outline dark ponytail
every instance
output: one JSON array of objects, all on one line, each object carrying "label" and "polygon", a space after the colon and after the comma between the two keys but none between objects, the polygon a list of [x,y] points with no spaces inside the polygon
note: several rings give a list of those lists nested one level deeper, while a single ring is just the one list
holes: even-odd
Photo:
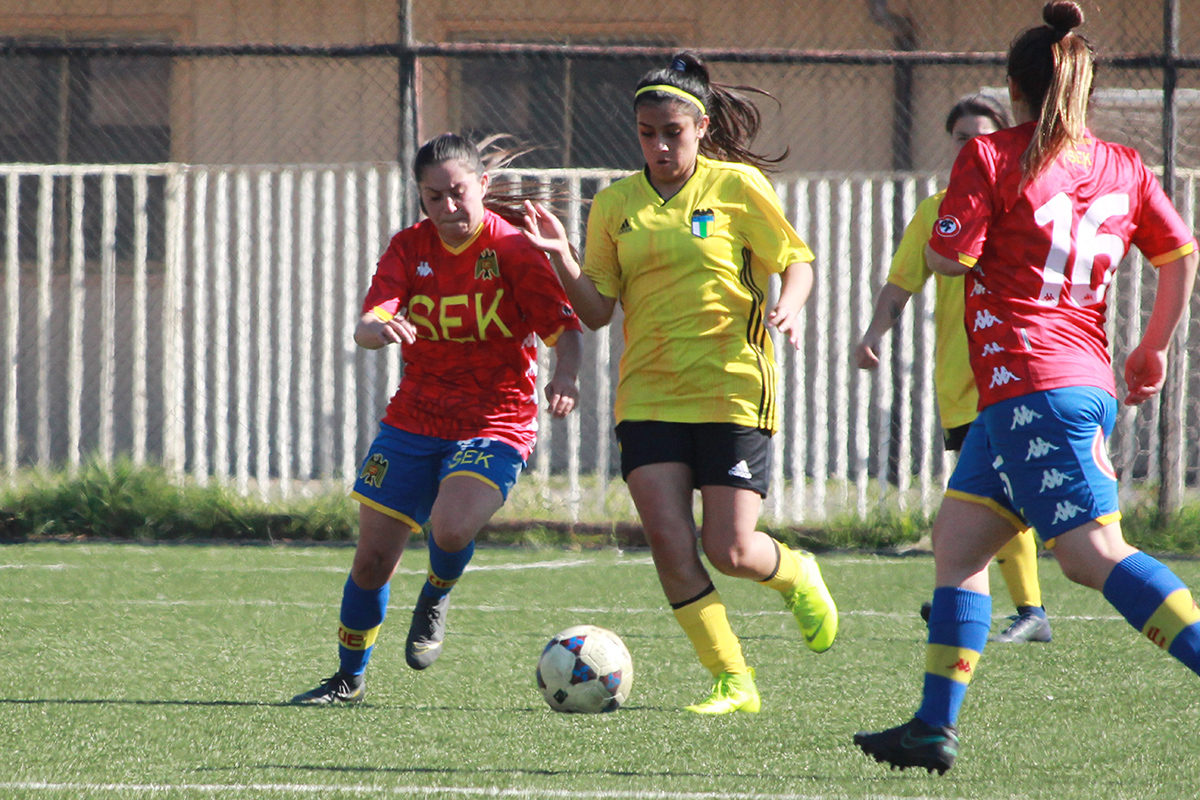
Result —
[{"label": "dark ponytail", "polygon": [[[648,102],[672,102],[687,110],[698,123],[705,113],[709,118],[708,132],[700,143],[700,152],[715,159],[748,164],[765,169],[777,164],[787,157],[788,151],[777,157],[769,157],[750,151],[750,144],[758,134],[761,126],[761,115],[756,106],[740,93],[752,93],[774,98],[765,91],[746,85],[729,86],[712,82],[706,65],[693,53],[685,51],[673,56],[670,67],[649,72],[639,82],[635,93],[634,108]],[[654,86],[671,87],[698,101],[666,89],[641,90]]]}]

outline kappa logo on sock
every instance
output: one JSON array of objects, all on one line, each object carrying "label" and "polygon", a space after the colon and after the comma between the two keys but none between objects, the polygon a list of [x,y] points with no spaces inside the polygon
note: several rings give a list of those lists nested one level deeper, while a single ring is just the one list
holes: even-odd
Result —
[{"label": "kappa logo on sock", "polygon": [[753,475],[749,469],[747,462],[745,460],[741,460],[727,472],[730,476],[737,477],[745,480],[749,480],[753,478]]},{"label": "kappa logo on sock", "polygon": [[453,587],[456,583],[458,579],[448,580],[443,580],[430,571],[427,576],[427,579],[430,584],[436,588],[441,589],[448,589]]},{"label": "kappa logo on sock", "polygon": [[968,660],[964,658],[960,658],[956,663],[950,665],[949,669],[970,675],[973,671],[972,666]]}]

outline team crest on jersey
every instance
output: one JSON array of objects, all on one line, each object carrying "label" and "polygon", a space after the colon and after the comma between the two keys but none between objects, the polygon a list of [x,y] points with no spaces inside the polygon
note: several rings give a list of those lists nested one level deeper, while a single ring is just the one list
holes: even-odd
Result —
[{"label": "team crest on jersey", "polygon": [[691,231],[694,236],[700,238],[706,238],[715,231],[715,217],[714,212],[710,209],[698,209],[691,214]]},{"label": "team crest on jersey", "polygon": [[938,234],[943,237],[951,237],[956,235],[961,229],[961,224],[954,216],[946,215],[939,218],[935,225],[935,229]]},{"label": "team crest on jersey", "polygon": [[363,466],[359,477],[365,483],[376,488],[381,488],[388,469],[388,461],[379,453],[373,453]]},{"label": "team crest on jersey", "polygon": [[618,230],[618,235],[630,232],[632,231],[632,227],[630,222],[628,218],[625,218],[622,223]]},{"label": "team crest on jersey", "polygon": [[475,266],[475,279],[481,279],[493,280],[499,277],[499,267],[496,252],[489,248],[482,251],[478,257]]}]

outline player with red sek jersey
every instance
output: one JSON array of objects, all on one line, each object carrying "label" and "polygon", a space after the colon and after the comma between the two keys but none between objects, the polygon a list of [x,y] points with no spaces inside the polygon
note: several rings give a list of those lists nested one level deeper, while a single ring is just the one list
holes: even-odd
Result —
[{"label": "player with red sek jersey", "polygon": [[1034,181],[1024,181],[1018,165],[1033,136],[1035,122],[1030,122],[970,141],[956,163],[929,247],[939,254],[966,266],[966,322],[971,357],[982,408],[1004,399],[1036,391],[1078,385],[1094,386],[1117,395],[1104,327],[1108,286],[1131,242],[1157,267],[1191,252],[1195,240],[1136,151],[1094,138],[1088,130]]},{"label": "player with red sek jersey", "polygon": [[504,503],[535,444],[537,431],[537,337],[555,349],[555,371],[545,386],[549,411],[560,418],[572,410],[577,400],[582,338],[579,322],[549,262],[503,214],[522,213],[526,194],[493,191],[488,170],[516,157],[512,151],[489,150],[486,160],[477,146],[457,135],[445,134],[426,142],[417,153],[413,169],[426,219],[396,234],[379,262],[353,338],[359,346],[372,350],[399,343],[406,366],[350,495],[360,502],[359,536],[350,573],[343,590],[338,636],[339,672],[291,700],[297,704],[342,704],[359,702],[364,695],[364,673],[386,613],[391,581],[411,533],[428,525],[429,570],[414,607],[405,648],[406,663],[415,670],[427,669],[442,653],[450,592],[473,557],[475,535]]},{"label": "player with red sek jersey", "polygon": [[882,732],[858,732],[853,740],[867,755],[901,769],[914,766],[944,773],[959,755],[958,716],[984,647],[991,618],[987,566],[994,553],[1020,528],[1032,523],[1070,580],[1097,590],[1136,629],[1195,673],[1200,673],[1200,611],[1187,587],[1166,565],[1125,542],[1121,528],[1117,476],[1108,459],[1106,441],[1116,419],[1117,399],[1105,334],[1106,291],[1130,244],[1137,246],[1158,270],[1158,286],[1142,337],[1125,361],[1126,404],[1139,404],[1162,389],[1169,343],[1188,305],[1199,261],[1193,236],[1134,151],[1096,139],[1085,126],[1094,55],[1088,40],[1071,30],[1082,22],[1082,10],[1071,0],[1053,0],[1042,9],[1047,24],[1026,30],[1013,42],[1008,55],[1008,87],[1017,127],[971,140],[960,152],[925,255],[930,268],[944,275],[966,274],[966,322],[970,358],[980,394],[980,415],[967,434],[932,531],[936,573],[921,704],[910,721]]},{"label": "player with red sek jersey", "polygon": [[445,246],[430,219],[397,233],[380,261],[362,308],[386,321],[401,314],[418,329],[415,342],[403,345],[404,377],[388,408],[383,422],[409,432],[452,439],[487,436],[511,445],[527,459],[536,439],[536,337],[553,347],[562,331],[581,329],[545,256],[530,246],[522,233],[489,209],[477,234],[459,249]]}]

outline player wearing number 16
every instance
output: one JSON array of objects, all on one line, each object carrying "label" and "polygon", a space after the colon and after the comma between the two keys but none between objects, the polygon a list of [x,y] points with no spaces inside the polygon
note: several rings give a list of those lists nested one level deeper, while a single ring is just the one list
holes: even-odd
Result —
[{"label": "player wearing number 16", "polygon": [[926,254],[930,268],[942,274],[966,274],[966,321],[969,354],[980,395],[980,418],[968,433],[933,530],[936,578],[925,669],[923,702],[911,721],[880,733],[857,733],[855,742],[878,761],[945,772],[958,754],[957,717],[986,639],[991,616],[987,564],[996,551],[1026,524],[1033,524],[1071,581],[1099,590],[1133,627],[1192,670],[1200,674],[1200,614],[1187,588],[1165,565],[1128,544],[1121,533],[1116,476],[1105,452],[1117,412],[1117,392],[1105,337],[1106,289],[1131,243],[1158,269],[1158,286],[1142,338],[1125,361],[1126,404],[1138,404],[1158,393],[1163,383],[1168,345],[1189,301],[1197,267],[1196,241],[1136,151],[1096,139],[1085,126],[1094,55],[1086,38],[1072,31],[1083,21],[1078,5],[1058,0],[1043,7],[1044,25],[1029,29],[1015,40],[1008,54],[1008,87],[1017,126],[967,142],[956,161]]}]

